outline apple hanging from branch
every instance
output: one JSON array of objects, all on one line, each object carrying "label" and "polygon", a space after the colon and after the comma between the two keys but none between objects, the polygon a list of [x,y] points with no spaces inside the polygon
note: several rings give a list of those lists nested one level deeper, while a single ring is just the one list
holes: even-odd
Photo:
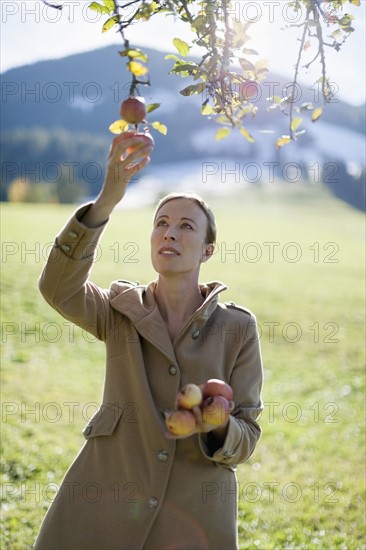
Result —
[{"label": "apple hanging from branch", "polygon": [[119,134],[130,131],[131,125],[136,133],[140,124],[142,124],[145,134],[148,135],[151,140],[153,139],[149,132],[150,126],[164,135],[167,135],[167,127],[160,122],[156,121],[150,123],[147,119],[147,115],[157,109],[161,105],[157,103],[146,104],[145,98],[142,96],[135,96],[130,94],[127,98],[123,100],[120,106],[120,114],[121,118],[112,123],[109,127],[109,130],[114,134]]},{"label": "apple hanging from branch", "polygon": [[145,120],[147,113],[146,104],[145,100],[141,95],[136,97],[129,97],[121,103],[120,112],[121,118],[130,124],[134,124],[137,128],[137,125]]}]

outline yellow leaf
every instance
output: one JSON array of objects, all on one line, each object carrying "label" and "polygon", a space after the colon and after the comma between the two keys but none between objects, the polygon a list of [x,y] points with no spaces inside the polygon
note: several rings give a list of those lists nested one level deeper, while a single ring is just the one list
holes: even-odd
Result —
[{"label": "yellow leaf", "polygon": [[123,132],[128,130],[129,126],[129,124],[125,121],[122,119],[116,121],[109,126],[109,131],[114,134],[119,134]]},{"label": "yellow leaf", "polygon": [[213,107],[209,104],[207,103],[206,105],[202,106],[201,110],[201,114],[204,115],[210,115],[214,113],[214,111]]},{"label": "yellow leaf", "polygon": [[240,132],[250,143],[254,143],[255,140],[254,139],[248,131],[244,128],[240,128]]},{"label": "yellow leaf", "polygon": [[164,135],[166,135],[168,130],[166,126],[166,125],[163,124],[157,121],[153,122],[151,124],[152,127]]},{"label": "yellow leaf", "polygon": [[351,4],[352,4],[359,7],[361,5],[361,1],[359,0],[349,0]]},{"label": "yellow leaf", "polygon": [[313,122],[314,122],[322,115],[323,109],[321,108],[317,108],[316,110],[315,108],[312,114],[312,118],[311,116]]},{"label": "yellow leaf", "polygon": [[282,138],[278,138],[278,139],[276,142],[276,147],[277,149],[282,147],[287,144],[291,142],[291,140],[290,136],[288,136],[284,135],[280,137]]},{"label": "yellow leaf", "polygon": [[145,75],[148,71],[148,69],[140,63],[136,61],[130,61],[127,65],[129,71],[133,73],[136,76],[141,76]]},{"label": "yellow leaf", "polygon": [[110,18],[109,18],[104,24],[102,28],[102,33],[104,33],[108,31],[110,29],[116,24],[118,23],[119,19],[119,17],[118,16],[114,16]]},{"label": "yellow leaf", "polygon": [[298,118],[294,118],[291,123],[291,130],[295,132],[300,125],[303,119],[300,117],[296,117]]},{"label": "yellow leaf", "polygon": [[255,63],[255,70],[258,72],[264,71],[268,71],[269,60],[265,59],[261,59]]},{"label": "yellow leaf", "polygon": [[135,59],[139,59],[140,61],[147,62],[148,60],[148,56],[142,51],[138,49],[133,49],[129,48],[119,52],[122,57],[127,57]]},{"label": "yellow leaf", "polygon": [[230,119],[228,117],[224,116],[219,116],[215,118],[215,122],[221,124],[225,125],[230,124]]},{"label": "yellow leaf", "polygon": [[101,14],[108,14],[108,16],[110,12],[106,6],[103,6],[98,3],[94,1],[87,7],[90,9],[96,11]]},{"label": "yellow leaf", "polygon": [[224,138],[228,136],[231,130],[230,128],[222,128],[218,130],[215,135],[215,139],[218,141],[223,139]]}]

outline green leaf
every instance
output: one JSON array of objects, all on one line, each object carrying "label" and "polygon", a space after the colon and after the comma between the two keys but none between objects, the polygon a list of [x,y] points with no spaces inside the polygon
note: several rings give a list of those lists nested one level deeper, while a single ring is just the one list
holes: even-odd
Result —
[{"label": "green leaf", "polygon": [[345,27],[350,26],[352,20],[354,20],[354,16],[350,14],[344,14],[342,18],[339,21],[339,23],[341,27]]},{"label": "green leaf", "polygon": [[261,59],[257,61],[255,65],[255,69],[257,73],[263,72],[267,72],[269,69],[268,70],[269,61],[266,59]]},{"label": "green leaf", "polygon": [[110,12],[109,11],[106,7],[96,2],[92,2],[88,7],[88,8],[101,14],[105,14],[109,15]]},{"label": "green leaf", "polygon": [[330,36],[336,40],[339,40],[341,38],[342,34],[342,33],[340,29],[336,29],[335,32],[334,30]]},{"label": "green leaf", "polygon": [[122,119],[116,121],[109,126],[109,131],[114,134],[119,134],[123,132],[128,130],[129,126],[129,124],[125,121]]},{"label": "green leaf", "polygon": [[244,48],[241,50],[243,54],[248,55],[259,55],[257,51],[253,49],[249,48]]},{"label": "green leaf", "polygon": [[159,108],[161,104],[159,103],[154,103],[146,105],[147,113],[150,113],[154,111]]},{"label": "green leaf", "polygon": [[115,9],[114,0],[103,0],[103,2],[105,6],[109,11],[109,13],[113,13]]},{"label": "green leaf", "polygon": [[254,139],[251,135],[244,127],[240,128],[240,132],[250,143],[254,143],[255,140]]},{"label": "green leaf", "polygon": [[104,24],[102,28],[102,33],[106,32],[111,29],[114,25],[118,23],[119,19],[119,17],[118,16],[114,16],[110,18],[104,23]]},{"label": "green leaf", "polygon": [[238,60],[241,66],[244,71],[251,71],[255,72],[255,66],[250,62],[246,59],[242,58]]},{"label": "green leaf", "polygon": [[314,122],[319,119],[319,118],[322,114],[323,113],[323,109],[321,108],[315,108],[312,114],[311,120]]},{"label": "green leaf", "polygon": [[314,107],[312,103],[310,102],[305,102],[301,104],[300,111],[308,111],[314,109]]},{"label": "green leaf", "polygon": [[178,72],[186,71],[190,74],[197,71],[197,65],[192,63],[178,63],[173,69],[175,73],[180,73]]},{"label": "green leaf", "polygon": [[206,86],[206,84],[201,82],[201,83],[195,85],[191,85],[187,87],[180,91],[180,94],[184,96],[189,96],[193,94],[195,94],[202,93],[204,90]]},{"label": "green leaf", "polygon": [[282,98],[281,97],[281,96],[274,95],[276,96],[272,96],[268,98],[267,99],[275,104],[279,104],[280,103]]},{"label": "green leaf", "polygon": [[169,54],[165,56],[165,59],[172,59],[176,61],[182,61],[179,57],[173,54]]},{"label": "green leaf", "polygon": [[192,21],[191,25],[192,27],[196,32],[199,31],[198,34],[203,34],[204,29],[205,30],[207,23],[207,19],[206,15],[201,15],[203,14],[199,15]]},{"label": "green leaf", "polygon": [[188,55],[190,50],[190,46],[184,41],[178,38],[174,38],[173,41],[174,46],[175,46],[181,56],[187,56]]},{"label": "green leaf", "polygon": [[218,141],[222,140],[230,134],[231,130],[230,128],[221,128],[216,132],[215,137],[215,139]]},{"label": "green leaf", "polygon": [[282,147],[287,144],[291,142],[291,138],[290,136],[282,135],[276,142],[276,147],[277,149]]},{"label": "green leaf", "polygon": [[296,138],[306,133],[306,130],[304,129],[300,131],[295,133],[295,136]]},{"label": "green leaf", "polygon": [[166,125],[163,124],[157,121],[153,122],[151,124],[152,127],[164,135],[166,135],[168,130],[166,126]]},{"label": "green leaf", "polygon": [[295,117],[291,122],[291,129],[292,131],[296,131],[298,127],[299,127],[303,120],[301,117]]}]

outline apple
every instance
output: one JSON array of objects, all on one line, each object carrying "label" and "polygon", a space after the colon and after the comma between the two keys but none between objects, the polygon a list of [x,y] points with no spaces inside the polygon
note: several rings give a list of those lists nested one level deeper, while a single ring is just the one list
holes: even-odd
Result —
[{"label": "apple", "polygon": [[[141,138],[145,141],[147,146],[148,145],[154,148],[154,140],[150,133],[146,132],[147,133],[141,133],[131,131],[127,132],[123,132],[120,136],[120,139],[129,139],[135,137]],[[126,155],[130,154],[134,152],[138,149],[141,148],[141,144],[135,144],[137,145],[128,147],[126,151]]]},{"label": "apple", "polygon": [[178,393],[176,399],[176,407],[183,409],[191,409],[195,406],[200,404],[202,400],[202,392],[200,388],[196,385],[191,383],[182,387]]},{"label": "apple", "polygon": [[230,385],[223,381],[219,379],[210,379],[203,385],[202,390],[203,398],[215,396],[223,396],[229,401],[233,400],[233,391]]},{"label": "apple", "polygon": [[[240,84],[239,89],[239,94],[240,100],[246,100],[249,98],[254,98],[259,99],[261,94],[259,86],[257,82],[248,80],[244,83]],[[260,94],[259,96],[257,95]]]},{"label": "apple", "polygon": [[142,96],[137,96],[135,97],[129,97],[123,101],[120,107],[120,114],[123,120],[131,124],[137,125],[145,119],[147,112],[145,100]]},{"label": "apple", "polygon": [[190,434],[194,429],[196,425],[196,419],[194,415],[191,411],[187,410],[179,410],[168,413],[165,418],[165,422],[168,429],[171,434],[178,436],[185,436]]},{"label": "apple", "polygon": [[204,401],[201,406],[202,412],[202,419],[204,423],[206,423],[218,426],[225,423],[229,417],[230,413],[230,403],[226,398],[221,395],[214,395],[216,396],[207,397]]}]

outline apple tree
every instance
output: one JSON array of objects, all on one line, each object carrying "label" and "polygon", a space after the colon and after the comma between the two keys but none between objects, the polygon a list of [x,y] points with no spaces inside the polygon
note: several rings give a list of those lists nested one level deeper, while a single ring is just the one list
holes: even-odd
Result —
[{"label": "apple tree", "polygon": [[[234,20],[231,0],[100,0],[90,2],[89,9],[97,12],[105,17],[101,31],[107,32],[113,29],[119,33],[123,48],[118,52],[131,76],[129,98],[143,95],[142,87],[150,85],[148,57],[144,51],[130,44],[127,33],[131,25],[142,24],[158,14],[172,16],[187,25],[193,33],[190,44],[176,36],[173,41],[177,54],[167,56],[172,62],[170,73],[188,81],[180,92],[184,96],[202,94],[201,114],[214,120],[219,126],[215,139],[223,139],[235,128],[250,142],[254,141],[247,127],[247,119],[256,115],[258,108],[251,99],[257,95],[257,90],[269,69],[257,50],[249,47],[251,23]],[[300,127],[306,113],[314,123],[322,114],[324,106],[331,101],[333,93],[326,71],[326,51],[330,48],[339,51],[354,29],[352,25],[353,17],[346,10],[348,5],[360,6],[361,0],[289,0],[287,8],[293,10],[297,23],[287,25],[298,29],[298,51],[292,85],[288,87],[285,97],[273,96],[268,98],[269,110],[278,109],[288,117],[288,133],[279,137],[276,142],[277,149],[297,139],[306,131]],[[295,107],[294,94],[298,80],[304,54],[309,49],[311,41],[315,45],[316,55],[304,67],[319,63],[319,78],[323,107],[315,106],[309,102]],[[129,123],[122,118],[111,125],[110,130],[115,134],[129,129]],[[190,58],[190,51],[193,45],[199,47],[202,54],[199,60]],[[150,124],[157,130],[165,134],[168,128],[156,120]],[[44,0],[44,4],[62,10],[62,3],[50,3]],[[151,104],[147,106],[147,114],[158,108],[160,104]]]}]

